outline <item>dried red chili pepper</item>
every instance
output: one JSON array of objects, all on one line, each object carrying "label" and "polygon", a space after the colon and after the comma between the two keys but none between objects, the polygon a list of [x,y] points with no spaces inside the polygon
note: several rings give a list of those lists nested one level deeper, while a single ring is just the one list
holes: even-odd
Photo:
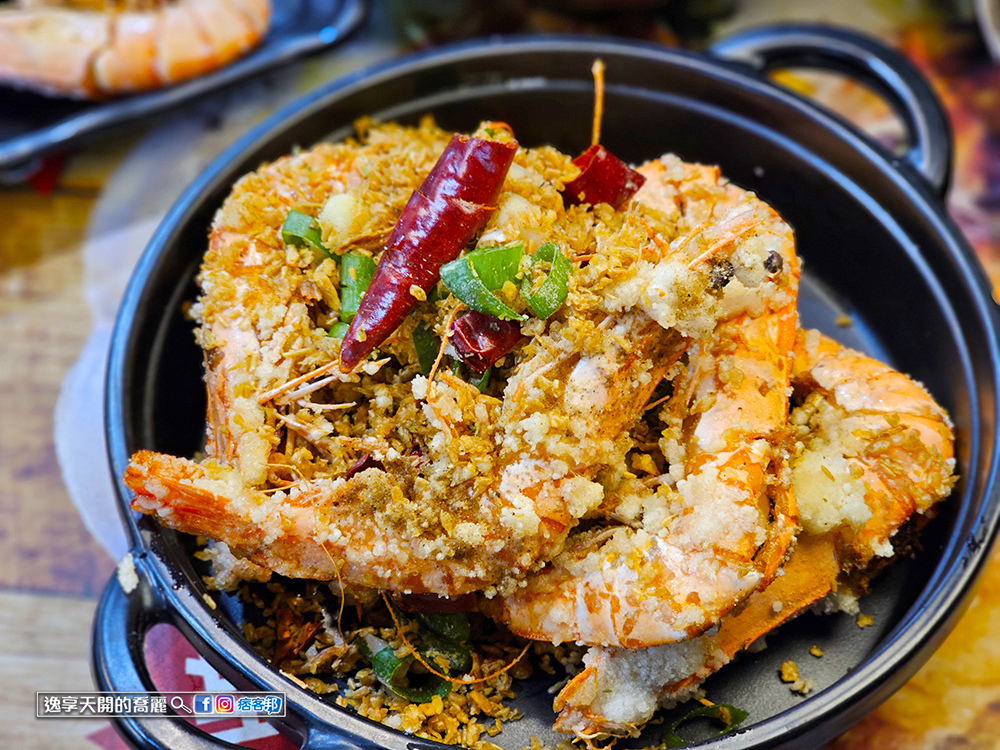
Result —
[{"label": "dried red chili pepper", "polygon": [[570,205],[585,203],[592,204],[607,203],[617,210],[641,188],[646,178],[609,152],[602,145],[594,144],[572,161],[582,171],[575,179],[565,184],[564,201]]},{"label": "dried red chili pepper", "polygon": [[419,189],[413,192],[391,233],[376,271],[343,340],[341,351],[341,370],[350,371],[390,335],[419,302],[410,289],[415,286],[427,293],[438,282],[441,265],[455,258],[495,211],[497,198],[517,148],[516,142],[464,136],[456,134]]},{"label": "dried red chili pepper", "polygon": [[463,362],[480,375],[517,345],[522,337],[519,323],[515,321],[507,321],[472,310],[460,314],[452,324],[452,345]]}]

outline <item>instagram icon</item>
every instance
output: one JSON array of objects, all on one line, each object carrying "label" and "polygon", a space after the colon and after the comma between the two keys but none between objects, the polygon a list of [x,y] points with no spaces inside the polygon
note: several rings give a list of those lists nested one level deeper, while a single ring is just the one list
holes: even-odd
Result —
[{"label": "instagram icon", "polygon": [[234,710],[234,697],[231,695],[217,695],[215,698],[215,713],[232,713]]}]

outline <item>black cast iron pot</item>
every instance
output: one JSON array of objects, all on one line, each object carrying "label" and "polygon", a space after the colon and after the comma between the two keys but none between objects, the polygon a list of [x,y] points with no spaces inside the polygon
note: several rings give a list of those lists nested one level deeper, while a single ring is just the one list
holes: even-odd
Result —
[{"label": "black cast iron pot", "polygon": [[[793,225],[805,263],[801,304],[802,320],[891,363],[924,383],[955,419],[960,482],[922,537],[922,551],[879,575],[862,608],[876,623],[862,631],[848,615],[822,617],[806,614],[768,637],[768,650],[744,655],[705,684],[713,700],[737,704],[752,714],[742,732],[713,741],[716,748],[816,747],[847,728],[900,687],[934,651],[961,613],[985,560],[998,520],[996,423],[999,365],[996,315],[987,284],[971,251],[941,207],[951,159],[946,120],[927,85],[900,56],[861,36],[821,27],[772,27],[738,35],[715,46],[707,56],[615,40],[574,37],[497,39],[448,47],[382,65],[329,84],[284,110],[243,137],[194,183],[166,217],[138,264],[117,318],[107,382],[107,427],[113,473],[120,478],[131,453],[142,447],[187,456],[199,449],[205,428],[201,357],[180,308],[196,294],[193,281],[213,214],[238,176],[299,146],[344,137],[360,115],[411,122],[429,112],[446,128],[468,131],[484,119],[506,120],[524,145],[552,144],[574,154],[588,146],[592,103],[591,62],[598,56],[608,65],[603,141],[618,156],[635,163],[671,150],[687,160],[718,164],[735,183],[758,192]],[[175,623],[217,669],[241,689],[285,691],[288,696],[287,732],[311,749],[344,746],[414,748],[434,745],[369,722],[332,705],[281,676],[248,646],[241,634],[239,602],[224,598],[218,610],[205,606],[203,585],[190,559],[190,540],[129,511],[130,492],[118,481],[119,498],[141,584],[129,596],[112,580],[98,609],[94,638],[95,673],[101,689],[144,690],[153,688],[141,657],[143,636],[155,622]],[[876,87],[895,107],[908,127],[912,145],[904,155],[893,156],[826,111],[767,81],[762,73],[780,64],[836,69]],[[137,748],[212,748],[212,741],[180,720],[117,720],[117,729]],[[551,697],[537,679],[519,689],[524,721],[509,723],[498,741],[508,747],[525,747],[532,735],[551,742]],[[776,676],[783,660],[797,659],[817,687],[807,699],[793,694]],[[852,316],[853,326],[837,329],[833,321],[841,312]],[[662,728],[648,728],[639,744],[655,743]],[[817,661],[805,655],[814,643],[827,654]]]}]

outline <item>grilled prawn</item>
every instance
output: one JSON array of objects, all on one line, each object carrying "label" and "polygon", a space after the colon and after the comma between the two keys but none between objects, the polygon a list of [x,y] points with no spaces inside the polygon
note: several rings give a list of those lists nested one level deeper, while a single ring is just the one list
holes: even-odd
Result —
[{"label": "grilled prawn", "polygon": [[792,384],[801,403],[792,410],[792,488],[798,503],[803,532],[780,577],[750,597],[743,609],[722,619],[717,631],[680,643],[647,649],[592,649],[585,658],[586,666],[556,697],[557,729],[589,737],[627,734],[650,719],[658,704],[684,698],[698,682],[717,670],[756,639],[840,588],[847,588],[853,573],[897,553],[892,537],[915,514],[925,514],[950,492],[954,483],[953,434],[947,414],[920,385],[891,368],[814,331],[799,331],[796,339]]},{"label": "grilled prawn", "polygon": [[[201,463],[144,452],[135,455],[125,478],[135,493],[134,507],[172,527],[222,540],[257,563],[286,575],[341,580],[350,585],[454,595],[476,590],[512,590],[528,570],[558,553],[577,520],[601,506],[605,493],[599,475],[624,464],[629,431],[690,340],[711,331],[721,314],[736,315],[757,303],[758,291],[782,288],[765,266],[778,238],[750,239],[756,208],[739,209],[720,232],[709,228],[684,244],[675,221],[707,221],[715,205],[688,196],[691,207],[683,218],[673,199],[658,211],[634,200],[617,212],[609,206],[565,206],[557,184],[572,168],[567,157],[551,149],[518,150],[493,214],[477,239],[478,247],[520,243],[530,250],[554,239],[576,262],[564,307],[547,321],[528,317],[521,326],[525,339],[505,367],[506,386],[484,393],[446,371],[419,375],[412,334],[419,324],[447,339],[455,299],[422,300],[380,346],[378,357],[346,373],[338,364],[340,341],[325,334],[340,304],[331,281],[335,261],[283,243],[279,230],[290,208],[309,210],[322,218],[324,240],[334,249],[379,247],[448,142],[442,131],[384,126],[370,131],[364,144],[326,146],[281,160],[241,180],[217,215],[201,276],[203,295],[194,307],[206,356],[209,391],[207,459]],[[677,159],[653,168],[674,170],[678,183],[689,173]],[[788,255],[782,276],[792,279],[795,259]],[[732,272],[729,284],[719,284],[719,267]],[[351,471],[367,455],[364,471]],[[718,184],[714,198],[729,194]]]},{"label": "grilled prawn", "polygon": [[[563,552],[500,604],[487,603],[484,608],[520,635],[557,642],[571,641],[636,648],[683,640],[701,633],[773,576],[786,555],[797,528],[781,444],[788,410],[789,356],[795,336],[798,267],[791,230],[765,203],[722,182],[716,170],[666,161],[641,167],[649,179],[636,199],[660,206],[683,202],[691,232],[680,236],[661,264],[669,269],[685,256],[687,267],[696,267],[732,244],[734,256],[744,252],[759,259],[762,284],[733,294],[751,298],[754,303],[719,322],[714,331],[691,344],[664,413],[663,452],[670,465],[670,473],[645,479],[625,477],[605,499],[600,512],[614,521],[570,537]],[[724,259],[715,266],[719,285],[729,286],[730,261]],[[658,299],[648,289],[645,293],[654,312]]]}]

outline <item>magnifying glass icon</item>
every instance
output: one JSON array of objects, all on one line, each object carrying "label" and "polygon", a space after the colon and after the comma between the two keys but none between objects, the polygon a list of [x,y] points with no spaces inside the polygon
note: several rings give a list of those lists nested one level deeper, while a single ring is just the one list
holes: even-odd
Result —
[{"label": "magnifying glass icon", "polygon": [[170,705],[174,710],[181,711],[191,714],[193,713],[192,709],[187,706],[182,696],[175,696],[170,699]]}]

